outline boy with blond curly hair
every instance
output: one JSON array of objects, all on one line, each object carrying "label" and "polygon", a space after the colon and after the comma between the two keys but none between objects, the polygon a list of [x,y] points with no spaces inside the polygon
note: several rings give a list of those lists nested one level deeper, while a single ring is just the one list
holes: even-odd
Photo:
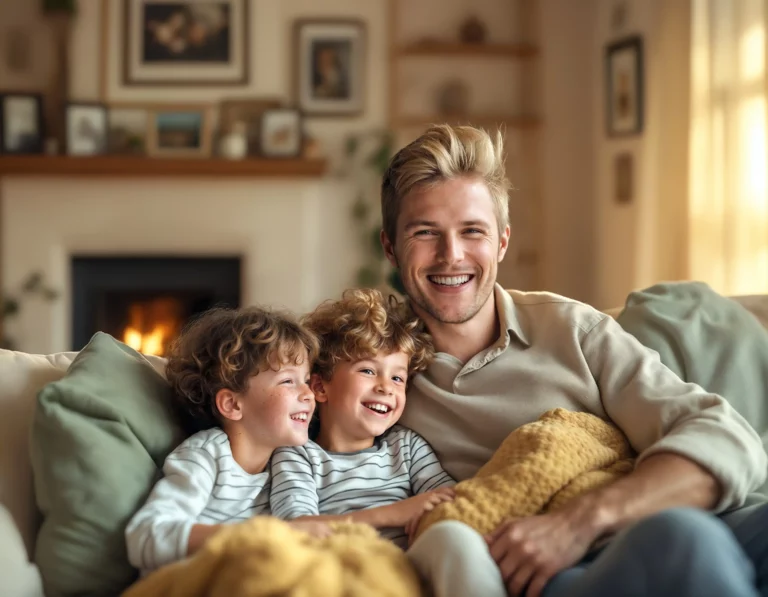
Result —
[{"label": "boy with blond curly hair", "polygon": [[[270,476],[266,466],[276,447],[300,445],[308,441],[308,425],[315,408],[314,395],[309,387],[310,369],[318,350],[317,339],[288,314],[253,307],[238,310],[216,309],[206,312],[187,327],[171,348],[167,368],[167,377],[174,391],[177,409],[189,428],[197,432],[175,449],[165,460],[162,479],[155,485],[147,501],[128,524],[126,531],[128,553],[131,564],[145,573],[194,553],[225,524],[247,520],[252,516],[269,514]],[[314,534],[326,534],[328,529],[323,523],[292,523]]]},{"label": "boy with blond curly hair", "polygon": [[[315,439],[304,445],[277,449],[271,462],[272,482],[270,502],[273,515],[293,522],[349,520],[370,524],[402,548],[408,548],[409,534],[422,514],[438,504],[453,499],[453,480],[443,469],[430,445],[418,433],[397,424],[405,406],[407,385],[414,374],[425,369],[434,356],[431,339],[407,306],[391,298],[386,301],[378,290],[348,290],[339,301],[324,303],[302,321],[320,340],[320,349],[310,381],[318,404],[319,426]],[[483,594],[492,597],[507,595],[499,574],[482,537],[468,526],[449,520],[427,530],[407,553],[437,597]]]}]

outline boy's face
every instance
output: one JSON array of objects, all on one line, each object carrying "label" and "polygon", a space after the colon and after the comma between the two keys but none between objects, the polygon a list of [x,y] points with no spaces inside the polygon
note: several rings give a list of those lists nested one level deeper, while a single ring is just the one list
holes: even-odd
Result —
[{"label": "boy's face", "polygon": [[306,353],[299,365],[291,363],[283,366],[276,371],[269,368],[250,378],[248,390],[240,399],[242,414],[241,422],[245,425],[252,437],[256,438],[259,443],[272,447],[302,445],[308,441],[308,426],[315,408],[314,395],[309,386],[310,366]]},{"label": "boy's face", "polygon": [[337,365],[330,381],[322,381],[323,391],[317,393],[317,401],[323,403],[321,421],[322,430],[344,435],[338,439],[361,441],[379,436],[398,421],[403,411],[406,398],[405,394],[408,371],[409,357],[405,352],[384,353],[380,352],[375,357],[355,362],[343,361]]}]

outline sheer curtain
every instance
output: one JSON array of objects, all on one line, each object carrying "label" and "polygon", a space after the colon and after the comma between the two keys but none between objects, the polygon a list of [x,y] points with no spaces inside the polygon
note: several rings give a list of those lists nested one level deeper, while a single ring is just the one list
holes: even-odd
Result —
[{"label": "sheer curtain", "polygon": [[768,0],[692,0],[691,113],[689,164],[689,210],[688,261],[690,278],[707,281],[715,290],[725,294],[746,294],[768,292],[768,199],[766,141],[766,23],[768,12]]}]

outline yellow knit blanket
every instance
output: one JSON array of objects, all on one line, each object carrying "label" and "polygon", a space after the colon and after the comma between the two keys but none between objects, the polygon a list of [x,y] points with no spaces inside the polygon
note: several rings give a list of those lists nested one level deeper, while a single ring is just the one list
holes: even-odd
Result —
[{"label": "yellow knit blanket", "polygon": [[[272,517],[257,517],[247,522],[230,526],[215,535],[192,557],[160,569],[137,583],[125,593],[123,597],[308,597],[318,595],[325,597],[415,597],[421,595],[419,580],[403,552],[365,525],[346,523],[335,525],[335,534],[325,539],[315,539]],[[546,413],[537,421],[514,430],[475,478],[457,484],[455,501],[440,506],[424,517],[419,528],[419,534],[434,523],[448,519],[463,521],[484,535],[509,518],[533,515],[557,508],[576,496],[606,484],[633,470],[632,451],[622,433],[613,426],[592,415],[557,409]]]}]

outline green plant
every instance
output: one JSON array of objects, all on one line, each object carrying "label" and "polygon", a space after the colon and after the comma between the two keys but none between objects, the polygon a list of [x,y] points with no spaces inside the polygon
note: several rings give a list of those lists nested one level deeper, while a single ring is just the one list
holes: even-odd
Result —
[{"label": "green plant", "polygon": [[40,272],[32,272],[21,285],[18,291],[11,295],[4,296],[0,301],[0,316],[3,324],[0,328],[0,348],[12,350],[16,347],[13,340],[6,335],[6,322],[19,314],[22,304],[25,299],[33,296],[38,296],[47,301],[54,301],[59,295],[58,291],[45,284],[43,276]]},{"label": "green plant", "polygon": [[379,205],[379,191],[382,178],[388,166],[394,143],[392,133],[385,131],[370,131],[350,136],[346,140],[347,174],[355,179],[356,189],[356,197],[351,210],[351,216],[356,225],[363,250],[364,260],[357,273],[356,281],[359,286],[368,287],[376,287],[385,281],[395,290],[402,293],[403,290],[397,270],[392,268],[386,258],[380,242],[381,221]]}]

